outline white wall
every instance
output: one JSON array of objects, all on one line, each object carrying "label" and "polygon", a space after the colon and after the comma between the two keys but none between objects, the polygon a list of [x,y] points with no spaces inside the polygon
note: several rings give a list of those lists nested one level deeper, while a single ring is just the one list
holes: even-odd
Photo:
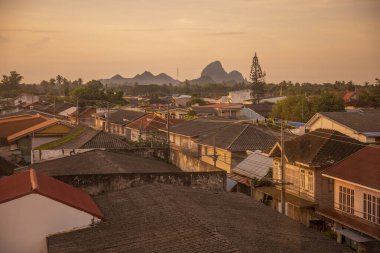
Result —
[{"label": "white wall", "polygon": [[[29,194],[29,195],[4,203],[0,204],[0,252],[13,253],[29,252],[34,253],[43,253],[47,252],[46,237],[49,235],[78,228],[85,227],[91,224],[93,216],[84,212],[73,208],[38,194]],[[96,217],[95,222],[100,221]]]}]

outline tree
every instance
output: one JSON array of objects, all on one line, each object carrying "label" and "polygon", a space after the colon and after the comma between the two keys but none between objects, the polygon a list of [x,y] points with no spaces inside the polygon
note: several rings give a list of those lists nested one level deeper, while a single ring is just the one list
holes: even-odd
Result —
[{"label": "tree", "polygon": [[11,71],[9,76],[5,75],[2,76],[3,78],[1,82],[2,85],[5,85],[2,87],[10,89],[19,88],[21,81],[24,78],[20,74],[15,71]]},{"label": "tree", "polygon": [[252,63],[250,74],[251,85],[252,95],[256,101],[256,103],[259,103],[260,99],[264,96],[265,92],[264,88],[265,86],[265,81],[264,77],[266,76],[266,73],[262,71],[261,67],[258,60],[257,54],[255,52]]}]

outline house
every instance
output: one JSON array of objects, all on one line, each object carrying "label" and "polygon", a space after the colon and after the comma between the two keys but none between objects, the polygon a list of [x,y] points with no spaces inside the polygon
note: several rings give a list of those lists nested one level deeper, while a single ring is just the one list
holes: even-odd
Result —
[{"label": "house", "polygon": [[364,143],[380,143],[380,112],[376,110],[372,111],[367,111],[345,112],[323,112],[317,113],[306,123],[305,127],[306,131],[312,131],[319,128],[335,130],[340,132],[352,138]]},{"label": "house", "polygon": [[173,97],[174,103],[176,106],[181,107],[186,107],[188,102],[191,100],[192,96],[188,95],[178,95],[180,96],[175,96]]},{"label": "house", "polygon": [[270,103],[262,103],[258,104],[245,104],[240,116],[241,119],[245,118],[250,119],[257,121],[263,121],[271,116],[272,110],[274,104]]},{"label": "house", "polygon": [[345,103],[356,101],[358,98],[358,93],[355,91],[348,91],[343,95],[342,99],[343,99]]},{"label": "house", "polygon": [[243,107],[243,105],[242,104],[234,103],[220,103],[218,104],[211,104],[201,105],[198,107],[203,108],[212,108],[216,110],[217,112],[217,116],[225,118],[236,119],[238,118],[240,112]]},{"label": "house", "polygon": [[268,181],[271,182],[272,177],[272,173],[273,159],[266,154],[259,150],[254,151],[247,151],[248,155],[245,159],[232,168],[231,173],[227,175],[230,181],[231,179],[231,191],[241,192],[249,196],[253,196],[253,191],[256,186],[262,182]]},{"label": "house", "polygon": [[104,215],[90,196],[86,193],[62,182],[48,176],[38,173],[35,170],[31,169],[6,177],[0,179],[0,251],[9,253],[18,252],[48,252],[46,240],[47,236],[54,234],[90,226],[104,219]]},{"label": "house", "polygon": [[54,141],[46,143],[37,147],[32,150],[32,156],[31,163],[40,162],[38,161],[54,159],[61,157],[74,155],[78,153],[86,152],[94,149],[111,150],[124,150],[131,149],[131,147],[127,142],[122,140],[120,136],[110,134],[101,130],[97,130],[89,127],[82,126],[78,126],[73,129],[63,137]]},{"label": "house", "polygon": [[46,118],[55,118],[63,120],[66,119],[63,117],[58,115],[45,112],[37,110],[38,109],[29,109],[25,110],[20,110],[16,112],[10,113],[8,113],[0,115],[0,119],[3,118],[13,117],[17,116],[28,115],[36,115],[38,114]]},{"label": "house", "polygon": [[17,106],[21,106],[25,108],[34,104],[35,103],[40,101],[40,97],[38,95],[28,94],[22,94],[17,97],[13,99],[13,105],[17,107]]},{"label": "house", "polygon": [[[333,206],[333,200],[334,194],[332,182],[321,175],[321,171],[364,147],[360,142],[334,130],[324,129],[319,129],[297,137],[289,141],[285,141],[284,163],[285,191],[285,214],[289,217],[309,226],[319,223],[318,219],[315,214],[316,208],[328,208]],[[281,184],[282,180],[281,161],[281,146],[278,142],[271,150],[269,154],[273,159],[273,179],[275,186],[260,187],[256,188],[256,194],[260,193],[263,195],[254,197],[268,203],[275,209],[281,212]]]},{"label": "house", "polygon": [[252,90],[248,89],[244,89],[246,90],[231,91],[228,95],[228,103],[238,103],[242,104],[247,102],[248,101],[252,101],[253,97],[252,94]]},{"label": "house", "polygon": [[[171,119],[186,119],[187,116],[189,111],[188,109],[180,108],[170,108],[169,110],[169,114]],[[166,119],[168,114],[168,110],[167,109],[164,109],[156,111],[154,113],[161,117]]]},{"label": "house", "polygon": [[1,141],[3,148],[1,148],[1,153],[6,157],[17,156],[17,159],[25,162],[30,162],[31,150],[40,145],[58,139],[70,131],[73,127],[73,126],[57,119],[49,119],[37,114],[38,115],[26,115],[0,119],[0,123]]},{"label": "house", "polygon": [[320,210],[316,213],[324,217],[332,229],[337,235],[337,242],[343,243],[360,252],[380,252],[380,153],[380,146],[370,145],[363,148],[337,163],[331,166],[322,172],[323,176],[334,182],[334,203],[333,207]]},{"label": "house", "polygon": [[210,107],[192,106],[191,109],[193,111],[195,111],[198,117],[207,117],[211,116],[214,117],[218,116],[218,111],[214,108]]},{"label": "house", "polygon": [[134,110],[114,110],[109,114],[109,118],[107,121],[107,113],[99,113],[95,115],[95,128],[101,130],[105,131],[122,136],[126,136],[125,125],[145,115],[145,112],[138,111]]},{"label": "house", "polygon": [[[126,139],[132,141],[141,141],[139,140],[148,141],[161,142],[166,142],[166,136],[163,132],[158,130],[167,129],[167,119],[164,119],[156,115],[152,114],[147,114],[131,122],[125,126],[126,132]],[[182,120],[170,119],[170,127],[183,121]]]},{"label": "house", "polygon": [[[47,113],[55,115],[58,115],[63,112],[71,108],[76,108],[75,107],[75,105],[71,103],[67,102],[63,101],[65,102],[55,102],[52,104],[45,105],[41,106],[34,106],[33,109]],[[65,115],[59,115],[62,116],[67,116]],[[70,109],[72,110],[74,109]]]},{"label": "house", "polygon": [[[200,146],[196,142],[197,138],[206,133],[217,130],[217,129],[226,125],[235,122],[232,120],[220,118],[198,118],[193,120],[189,120],[181,123],[170,128],[170,159],[171,163],[185,171],[198,171],[215,170],[214,166],[206,163],[200,160],[199,157],[200,152],[199,150]],[[166,132],[166,129],[161,131]]]},{"label": "house", "polygon": [[253,151],[258,150],[269,150],[276,143],[277,139],[275,135],[269,130],[267,128],[255,126],[250,124],[245,124],[235,123],[219,127],[219,128],[214,131],[201,135],[196,141],[199,145],[198,149],[200,154],[201,160],[218,168],[224,170],[228,173],[231,173],[231,169],[248,156],[245,151],[249,150]]},{"label": "house", "polygon": [[249,197],[242,194],[172,185],[156,184],[150,184],[130,188],[123,190],[108,192],[100,195],[94,196],[94,200],[105,214],[105,221],[85,229],[50,235],[47,240],[49,253],[84,252],[231,252],[266,252],[281,253],[315,252],[336,253],[351,252],[347,248],[334,242],[334,241],[318,232],[302,226]]},{"label": "house", "polygon": [[95,126],[95,114],[98,113],[104,112],[104,110],[92,107],[89,107],[85,108],[80,108],[79,111],[79,122],[76,121],[78,121],[77,116],[77,110],[73,111],[72,113],[68,115],[69,121],[73,124],[78,124],[78,123],[85,126]]}]

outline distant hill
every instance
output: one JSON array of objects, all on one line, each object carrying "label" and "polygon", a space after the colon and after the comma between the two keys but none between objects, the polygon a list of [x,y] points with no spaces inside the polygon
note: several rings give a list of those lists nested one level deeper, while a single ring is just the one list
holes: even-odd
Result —
[{"label": "distant hill", "polygon": [[220,61],[214,61],[206,66],[202,71],[201,73],[201,77],[190,81],[191,84],[196,84],[217,83],[240,83],[245,82],[244,78],[240,72],[236,71],[235,70],[228,73],[225,70],[222,65]]},{"label": "distant hill", "polygon": [[102,79],[98,80],[101,81],[104,85],[106,84],[110,86],[132,85],[136,83],[143,85],[155,84],[159,85],[166,84],[170,84],[170,83],[174,85],[180,83],[180,82],[174,79],[168,75],[164,73],[158,74],[159,75],[154,75],[150,72],[146,71],[141,74],[137,74],[135,77],[129,78],[122,77],[122,76],[118,74],[109,79]]},{"label": "distant hill", "polygon": [[[200,77],[196,79],[190,80],[190,84],[197,84],[220,83],[242,83],[246,81],[240,72],[235,70],[227,73],[223,67],[220,61],[214,61],[206,66],[202,71]],[[159,85],[166,84],[170,84],[176,85],[180,83],[180,81],[174,79],[165,73],[161,73],[157,75],[154,75],[150,72],[146,71],[141,74],[137,74],[137,75],[131,78],[123,77],[118,74],[108,79],[99,79],[104,85],[106,84],[109,86],[134,85],[136,83],[143,85],[155,84]]]}]

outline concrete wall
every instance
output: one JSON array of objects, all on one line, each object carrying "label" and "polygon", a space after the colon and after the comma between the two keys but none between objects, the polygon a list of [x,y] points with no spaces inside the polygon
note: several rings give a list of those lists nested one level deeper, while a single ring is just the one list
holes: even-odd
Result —
[{"label": "concrete wall", "polygon": [[131,187],[147,184],[159,183],[193,187],[194,188],[209,189],[214,190],[225,191],[226,187],[226,173],[222,171],[215,171],[213,172],[182,172],[160,173],[132,173],[85,175],[61,176],[55,176],[55,178],[66,183],[83,190],[92,195],[96,195],[105,192],[125,189]]},{"label": "concrete wall", "polygon": [[380,198],[380,192],[372,190],[355,185],[341,181],[337,180],[335,180],[334,189],[334,208],[339,210],[339,186],[345,187],[354,190],[354,215],[363,218],[363,195],[364,193],[369,194],[378,198]]},{"label": "concrete wall", "polygon": [[31,164],[47,160],[50,160],[59,158],[73,155],[93,150],[94,149],[61,149],[57,150],[32,150],[31,153]]},{"label": "concrete wall", "polygon": [[47,252],[46,236],[60,232],[72,230],[72,229],[85,227],[91,224],[93,217],[97,222],[98,219],[87,213],[63,204],[38,194],[30,194],[23,197],[0,204],[0,252],[15,253],[25,252],[42,253]]}]

